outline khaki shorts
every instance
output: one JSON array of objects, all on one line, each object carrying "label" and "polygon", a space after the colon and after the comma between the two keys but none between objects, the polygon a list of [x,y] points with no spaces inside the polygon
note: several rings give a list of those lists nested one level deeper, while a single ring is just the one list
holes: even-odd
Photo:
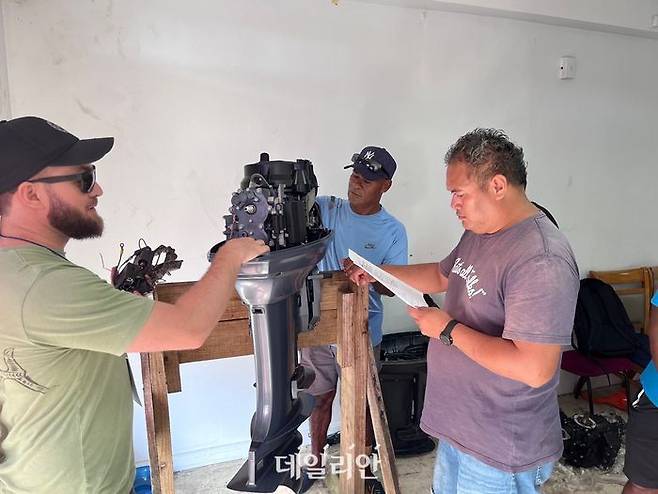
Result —
[{"label": "khaki shorts", "polygon": [[[336,346],[332,345],[326,345],[324,346],[307,347],[301,349],[301,365],[311,369],[315,372],[315,379],[310,387],[304,390],[314,396],[319,396],[330,392],[336,390],[338,379],[340,375],[340,368],[337,362],[336,354],[337,350]],[[381,344],[373,347],[374,355],[378,370],[381,370],[380,353]]]}]

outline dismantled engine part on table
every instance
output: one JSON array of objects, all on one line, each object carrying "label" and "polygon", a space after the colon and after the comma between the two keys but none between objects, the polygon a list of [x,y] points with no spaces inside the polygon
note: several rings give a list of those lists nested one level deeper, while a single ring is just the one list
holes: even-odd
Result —
[{"label": "dismantled engine part on table", "polygon": [[[270,161],[268,154],[262,153],[259,162],[246,165],[240,188],[232,197],[231,214],[225,217],[227,239],[246,236],[262,239],[272,250],[243,265],[236,281],[236,290],[249,309],[256,373],[257,407],[251,422],[251,443],[247,460],[229,483],[228,489],[246,492],[272,492],[282,484],[299,493],[303,481],[295,473],[279,467],[277,458],[288,458],[297,454],[303,439],[297,428],[309,417],[314,406],[314,398],[309,393],[299,390],[313,383],[312,371],[299,365],[296,338],[298,332],[312,329],[320,318],[320,274],[310,274],[322,258],[333,233],[323,228],[318,206],[315,202],[318,186],[311,162],[307,160],[287,161]],[[221,248],[221,242],[210,250],[209,259]]]},{"label": "dismantled engine part on table", "polygon": [[183,261],[177,259],[177,255],[172,247],[161,245],[153,251],[141,238],[138,249],[122,263],[124,243],[120,244],[121,250],[120,258],[116,268],[116,274],[113,280],[113,284],[117,289],[130,292],[137,292],[143,295],[152,292],[156,284],[173,271],[180,268]]}]

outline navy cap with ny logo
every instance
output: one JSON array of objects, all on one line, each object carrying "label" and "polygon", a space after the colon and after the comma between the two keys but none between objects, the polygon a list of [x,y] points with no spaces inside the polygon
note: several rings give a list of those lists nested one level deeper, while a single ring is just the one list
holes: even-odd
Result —
[{"label": "navy cap with ny logo", "polygon": [[379,180],[392,179],[397,167],[395,160],[385,148],[373,146],[366,146],[360,153],[352,155],[352,163],[343,168],[349,168],[353,167],[356,172],[368,180],[374,181]]}]

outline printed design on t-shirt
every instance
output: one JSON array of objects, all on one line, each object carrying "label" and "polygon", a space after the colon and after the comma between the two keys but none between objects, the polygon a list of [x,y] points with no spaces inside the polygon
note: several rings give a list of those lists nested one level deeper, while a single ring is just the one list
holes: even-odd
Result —
[{"label": "printed design on t-shirt", "polygon": [[45,394],[48,388],[37,383],[30,378],[24,368],[20,366],[14,357],[14,348],[6,348],[4,351],[4,360],[6,369],[0,369],[0,379],[5,380],[12,380],[25,387],[33,391]]},{"label": "printed design on t-shirt", "polygon": [[452,268],[451,272],[456,274],[460,277],[465,280],[466,284],[467,296],[471,299],[478,295],[485,295],[487,294],[485,290],[481,288],[476,288],[480,280],[476,273],[475,267],[471,264],[468,267],[464,268],[464,262],[461,258],[457,258]]},{"label": "printed design on t-shirt", "polygon": [[365,250],[366,249],[375,249],[376,247],[374,243],[369,242],[364,245]]}]

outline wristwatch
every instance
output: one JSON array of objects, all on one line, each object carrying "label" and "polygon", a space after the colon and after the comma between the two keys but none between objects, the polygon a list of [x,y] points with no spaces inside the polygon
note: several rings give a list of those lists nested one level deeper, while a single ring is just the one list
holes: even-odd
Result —
[{"label": "wristwatch", "polygon": [[458,320],[453,319],[448,322],[446,326],[440,334],[439,338],[442,343],[450,347],[453,343],[453,339],[451,335],[454,328],[458,323]]}]

